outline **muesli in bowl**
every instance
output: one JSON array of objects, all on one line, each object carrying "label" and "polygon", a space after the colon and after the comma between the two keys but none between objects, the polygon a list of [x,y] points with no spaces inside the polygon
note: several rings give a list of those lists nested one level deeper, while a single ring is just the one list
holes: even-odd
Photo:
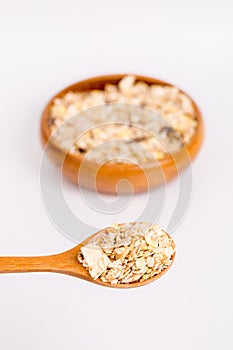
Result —
[{"label": "muesli in bowl", "polygon": [[142,191],[154,186],[159,185],[170,179],[190,164],[190,160],[194,158],[201,146],[203,135],[203,124],[201,114],[196,104],[187,94],[172,85],[156,79],[131,75],[115,75],[93,78],[77,83],[60,92],[48,104],[43,114],[41,124],[41,134],[43,144],[49,144],[49,148],[56,163],[60,160],[63,164],[63,171],[68,177],[82,185],[102,192],[115,193],[117,184],[122,179],[129,180],[135,192]]}]

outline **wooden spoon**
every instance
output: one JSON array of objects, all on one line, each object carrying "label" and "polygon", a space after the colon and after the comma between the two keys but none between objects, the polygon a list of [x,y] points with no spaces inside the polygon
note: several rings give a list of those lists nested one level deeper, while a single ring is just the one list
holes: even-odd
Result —
[{"label": "wooden spoon", "polygon": [[[65,274],[80,278],[88,281],[94,283],[104,286],[115,288],[128,288],[137,287],[153,282],[167,272],[171,265],[158,274],[151,278],[140,282],[136,282],[125,284],[114,284],[102,282],[99,278],[95,280],[91,277],[89,273],[82,265],[77,259],[77,255],[81,248],[81,247],[92,243],[100,236],[105,232],[106,232],[104,228],[86,239],[78,245],[68,251],[53,255],[47,256],[23,257],[0,257],[0,273],[14,273],[37,272],[49,272]],[[172,257],[172,262],[174,262],[175,254]]]}]

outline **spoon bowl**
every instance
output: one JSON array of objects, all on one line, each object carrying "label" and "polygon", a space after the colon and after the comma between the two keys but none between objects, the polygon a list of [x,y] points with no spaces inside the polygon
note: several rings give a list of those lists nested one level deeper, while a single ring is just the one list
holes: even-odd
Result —
[{"label": "spoon bowl", "polygon": [[[77,256],[83,246],[89,245],[95,242],[105,231],[105,228],[92,235],[76,246],[69,250],[58,254],[47,256],[25,257],[0,257],[0,273],[15,273],[38,272],[48,272],[64,274],[76,277],[97,284],[107,287],[116,288],[132,288],[142,286],[149,283],[153,282],[166,273],[172,264],[158,274],[144,281],[120,284],[121,283],[114,284],[103,282],[99,278],[94,280],[90,275],[87,269],[84,268],[82,264],[78,261]],[[175,257],[175,252],[171,259],[173,264]]]}]

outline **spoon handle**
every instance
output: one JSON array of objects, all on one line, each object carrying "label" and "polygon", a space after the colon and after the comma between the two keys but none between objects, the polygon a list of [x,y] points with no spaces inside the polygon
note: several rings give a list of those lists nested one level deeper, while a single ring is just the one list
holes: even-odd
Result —
[{"label": "spoon handle", "polygon": [[53,255],[49,256],[27,257],[0,257],[0,273],[11,273],[32,272],[56,272],[59,268],[59,261],[58,255]]}]

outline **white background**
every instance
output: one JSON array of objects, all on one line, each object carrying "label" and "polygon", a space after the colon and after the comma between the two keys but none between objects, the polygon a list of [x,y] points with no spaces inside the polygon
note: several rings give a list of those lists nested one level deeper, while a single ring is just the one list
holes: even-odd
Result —
[{"label": "white background", "polygon": [[[68,276],[42,273],[0,276],[0,349],[6,350],[69,349],[133,349],[149,348],[187,350],[232,349],[232,249],[233,245],[232,218],[232,156],[233,108],[232,104],[233,70],[233,4],[231,0],[193,1],[176,0],[172,1],[79,1],[24,1],[1,0],[0,21],[0,80],[1,114],[0,141],[1,153],[0,198],[1,216],[0,255],[42,255],[56,253],[70,248],[75,244],[61,235],[52,225],[43,208],[40,195],[39,180],[40,159],[42,154],[39,138],[39,120],[42,109],[51,96],[65,86],[83,78],[100,74],[130,72],[158,77],[176,84],[192,95],[199,105],[204,115],[206,128],[205,143],[200,154],[193,164],[194,185],[192,202],[184,221],[173,234],[178,250],[176,262],[168,274],[155,283],[139,289],[123,291],[99,287]],[[176,186],[176,181],[168,186]],[[69,183],[65,185],[70,192]]]}]

